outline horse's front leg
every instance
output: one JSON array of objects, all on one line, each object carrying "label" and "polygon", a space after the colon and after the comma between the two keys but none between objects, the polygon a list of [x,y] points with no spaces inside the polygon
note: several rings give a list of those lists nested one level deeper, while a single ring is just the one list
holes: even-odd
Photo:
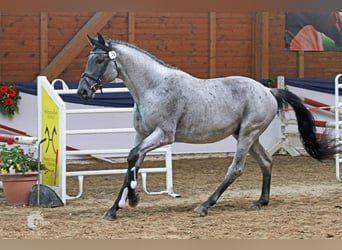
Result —
[{"label": "horse's front leg", "polygon": [[130,188],[130,184],[129,186],[130,181],[129,174],[130,176],[129,169],[126,173],[124,180],[124,182],[119,192],[118,196],[113,205],[109,210],[107,210],[103,216],[104,219],[110,220],[114,220],[116,217],[116,211],[124,207],[127,199]]},{"label": "horse's front leg", "polygon": [[143,154],[140,154],[136,151],[138,151],[140,147],[138,146],[134,148],[130,151],[130,152],[127,159],[128,165],[128,171],[127,171],[129,186],[127,196],[129,205],[132,207],[136,207],[138,205],[139,201],[139,195],[136,191],[137,181],[138,177],[138,173],[141,163],[142,163],[147,152]]},{"label": "horse's front leg", "polygon": [[128,165],[128,169],[125,176],[124,182],[121,188],[117,198],[114,203],[112,207],[104,214],[104,219],[112,220],[116,218],[116,211],[124,207],[127,198],[129,202],[129,206],[136,207],[139,201],[139,197],[136,191],[138,172],[141,165],[145,157],[148,152],[166,144],[171,143],[167,138],[168,138],[163,131],[158,126],[153,132],[140,143],[131,150],[129,154],[127,159]]}]

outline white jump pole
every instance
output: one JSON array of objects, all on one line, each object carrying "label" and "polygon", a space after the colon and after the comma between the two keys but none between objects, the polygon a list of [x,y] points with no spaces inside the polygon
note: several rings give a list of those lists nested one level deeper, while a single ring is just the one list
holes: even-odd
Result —
[{"label": "white jump pole", "polygon": [[35,137],[21,136],[5,134],[0,134],[0,142],[12,143],[19,144],[32,145],[36,143],[38,139]]}]

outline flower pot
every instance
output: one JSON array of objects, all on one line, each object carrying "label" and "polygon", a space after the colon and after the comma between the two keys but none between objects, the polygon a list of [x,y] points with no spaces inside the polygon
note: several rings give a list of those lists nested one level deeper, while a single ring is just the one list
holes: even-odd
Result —
[{"label": "flower pot", "polygon": [[9,174],[0,174],[0,178],[3,183],[3,189],[6,200],[8,205],[27,205],[29,202],[29,196],[32,191],[32,187],[37,183],[38,177],[38,172],[26,172],[25,174],[21,173]]}]

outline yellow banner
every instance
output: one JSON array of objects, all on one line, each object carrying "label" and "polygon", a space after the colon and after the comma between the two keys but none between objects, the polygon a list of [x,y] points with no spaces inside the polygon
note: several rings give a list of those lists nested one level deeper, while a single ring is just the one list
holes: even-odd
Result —
[{"label": "yellow banner", "polygon": [[42,133],[42,138],[46,138],[46,141],[42,145],[42,163],[47,170],[43,171],[42,183],[48,185],[55,186],[59,186],[59,171],[60,167],[59,158],[59,121],[60,117],[59,110],[44,88],[42,88],[42,128],[41,135]]}]

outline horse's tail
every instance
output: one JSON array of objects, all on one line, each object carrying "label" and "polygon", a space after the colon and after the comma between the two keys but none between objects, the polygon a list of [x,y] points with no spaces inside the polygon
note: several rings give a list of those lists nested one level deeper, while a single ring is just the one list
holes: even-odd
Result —
[{"label": "horse's tail", "polygon": [[316,131],[315,122],[314,118],[312,114],[306,107],[303,102],[299,97],[287,90],[279,89],[271,89],[271,92],[275,97],[278,103],[278,107],[280,110],[283,106],[284,102],[286,102],[292,106],[294,110],[297,120],[298,128],[303,145],[308,154],[314,158],[318,160],[322,160],[327,159],[333,156],[338,152],[337,147],[335,140],[331,138],[328,133],[325,132],[319,140],[316,137]]}]

